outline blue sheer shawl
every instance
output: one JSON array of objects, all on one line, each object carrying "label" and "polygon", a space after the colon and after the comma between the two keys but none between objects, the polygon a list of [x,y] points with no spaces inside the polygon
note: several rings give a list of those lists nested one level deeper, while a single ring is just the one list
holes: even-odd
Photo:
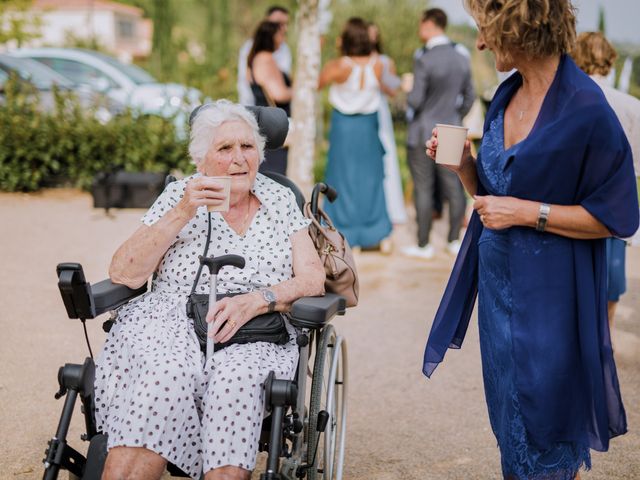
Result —
[{"label": "blue sheer shawl", "polygon": [[[607,450],[610,438],[626,432],[626,417],[621,398],[612,351],[607,318],[605,240],[575,240],[522,227],[512,227],[509,254],[513,297],[512,332],[517,388],[523,417],[530,440],[538,447],[545,448],[558,441],[570,441],[602,451]],[[608,228],[613,236],[630,237],[638,227],[638,203],[631,151],[623,130],[600,88],[564,54],[531,133],[507,163],[511,165],[512,179],[509,195],[517,198],[563,205],[581,205]],[[474,211],[432,326],[424,353],[423,373],[429,377],[443,359],[447,349],[461,347],[476,300],[478,284],[478,243],[483,227]],[[485,119],[484,132],[522,84],[522,77],[517,72],[504,82],[497,91]],[[479,176],[478,195],[492,194]]]}]

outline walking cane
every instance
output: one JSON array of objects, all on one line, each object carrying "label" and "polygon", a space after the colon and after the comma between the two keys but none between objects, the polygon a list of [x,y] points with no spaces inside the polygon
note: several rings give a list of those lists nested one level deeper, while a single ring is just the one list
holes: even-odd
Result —
[{"label": "walking cane", "polygon": [[[225,266],[234,266],[242,269],[245,265],[245,259],[238,255],[225,255],[217,257],[212,256],[208,257],[200,257],[200,263],[209,269],[210,274],[209,311],[211,311],[217,301],[217,277],[221,268]],[[211,336],[213,328],[213,322],[209,322],[207,328],[207,337],[206,358],[207,362],[213,354],[214,350],[214,340]]]}]

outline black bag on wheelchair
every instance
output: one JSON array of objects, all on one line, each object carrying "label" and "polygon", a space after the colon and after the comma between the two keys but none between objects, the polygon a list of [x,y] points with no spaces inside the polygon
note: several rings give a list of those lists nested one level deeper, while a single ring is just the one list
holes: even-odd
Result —
[{"label": "black bag on wheelchair", "polygon": [[[233,344],[242,344],[258,342],[269,342],[281,345],[287,343],[289,337],[283,314],[279,312],[272,312],[263,314],[253,318],[239,329],[228,342],[214,344],[214,352]],[[206,319],[209,307],[209,294],[199,294],[195,293],[203,266],[201,262],[196,274],[186,306],[187,316],[193,319],[194,328],[202,351],[206,352],[208,326]],[[203,256],[200,258],[206,258],[211,238],[211,213],[208,215],[208,229]],[[228,294],[216,294],[216,298],[231,297],[242,293],[230,293]]]},{"label": "black bag on wheelchair", "polygon": [[[284,319],[284,314],[277,312],[263,314],[253,318],[239,329],[227,343],[214,343],[214,352],[233,344],[243,344],[257,342],[268,342],[283,345],[289,340],[289,336]],[[193,319],[194,327],[202,352],[206,352],[207,336],[207,325],[206,318],[209,306],[209,295],[192,293],[189,297],[187,304],[187,315]],[[219,294],[216,298],[232,297],[241,293],[233,293],[231,294]]]},{"label": "black bag on wheelchair", "polygon": [[163,191],[165,184],[166,173],[140,172],[132,172],[118,171],[107,173],[99,173],[94,179],[91,190],[94,202],[94,208],[149,208]]}]

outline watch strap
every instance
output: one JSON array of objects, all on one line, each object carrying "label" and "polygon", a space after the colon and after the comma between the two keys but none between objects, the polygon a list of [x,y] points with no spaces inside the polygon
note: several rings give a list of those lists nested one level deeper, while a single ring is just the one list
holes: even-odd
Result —
[{"label": "watch strap", "polygon": [[262,289],[261,292],[263,297],[267,303],[268,313],[271,313],[275,311],[276,302],[276,298],[274,292],[268,289]]},{"label": "watch strap", "polygon": [[551,207],[547,203],[542,203],[539,208],[539,212],[537,220],[535,229],[540,232],[544,232],[545,231]]}]

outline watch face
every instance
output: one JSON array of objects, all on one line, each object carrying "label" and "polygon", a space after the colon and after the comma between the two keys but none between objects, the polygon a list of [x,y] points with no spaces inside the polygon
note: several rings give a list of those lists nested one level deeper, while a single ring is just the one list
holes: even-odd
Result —
[{"label": "watch face", "polygon": [[275,302],[276,300],[275,294],[272,291],[268,290],[263,290],[263,295],[266,301],[271,302]]}]

